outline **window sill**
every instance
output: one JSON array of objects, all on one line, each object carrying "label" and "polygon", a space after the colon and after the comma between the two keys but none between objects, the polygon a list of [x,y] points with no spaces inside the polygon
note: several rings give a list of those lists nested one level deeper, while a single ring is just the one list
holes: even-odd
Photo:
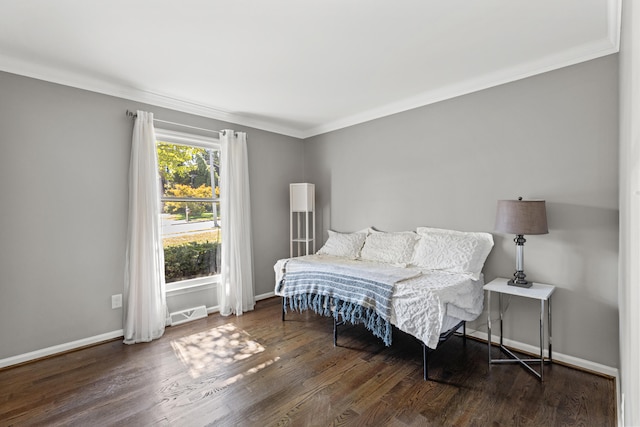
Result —
[{"label": "window sill", "polygon": [[220,275],[217,276],[213,276],[202,278],[193,279],[172,283],[166,285],[166,291],[167,295],[175,295],[188,293],[201,291],[209,289],[213,289],[217,288],[220,281]]}]

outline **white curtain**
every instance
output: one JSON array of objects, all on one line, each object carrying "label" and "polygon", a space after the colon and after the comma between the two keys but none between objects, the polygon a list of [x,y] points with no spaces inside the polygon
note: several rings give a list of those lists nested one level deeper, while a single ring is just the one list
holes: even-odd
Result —
[{"label": "white curtain", "polygon": [[620,58],[620,230],[620,266],[619,289],[620,343],[620,397],[621,405],[624,409],[621,413],[622,419],[619,425],[632,426],[640,425],[640,366],[638,359],[640,352],[640,30],[640,4],[630,0],[625,0],[622,5],[622,26]]},{"label": "white curtain", "polygon": [[222,245],[221,264],[221,285],[219,289],[219,305],[221,315],[228,315],[233,314],[240,315],[246,311],[253,310],[255,302],[253,283],[253,269],[251,231],[248,164],[246,133],[223,130],[220,136],[221,149],[220,192]]},{"label": "white curtain", "polygon": [[160,231],[159,211],[160,205],[157,172],[156,142],[152,113],[137,111],[133,132],[129,176],[129,209],[125,272],[124,331],[124,343],[131,344],[150,341],[163,335],[167,319],[164,271],[164,257]]}]

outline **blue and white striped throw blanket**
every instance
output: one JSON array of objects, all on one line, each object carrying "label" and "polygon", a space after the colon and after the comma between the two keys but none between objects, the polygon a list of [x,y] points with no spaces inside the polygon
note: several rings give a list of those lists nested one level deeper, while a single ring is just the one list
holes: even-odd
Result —
[{"label": "blue and white striped throw blanket", "polygon": [[333,316],[336,321],[341,318],[354,324],[362,323],[376,336],[382,339],[387,346],[391,345],[392,337],[390,320],[391,314],[391,299],[395,283],[417,276],[421,273],[416,269],[402,268],[389,265],[363,262],[359,265],[349,265],[299,259],[291,259],[286,262],[282,279],[278,285],[277,293],[287,299],[290,309],[298,311],[311,310],[325,316]]}]

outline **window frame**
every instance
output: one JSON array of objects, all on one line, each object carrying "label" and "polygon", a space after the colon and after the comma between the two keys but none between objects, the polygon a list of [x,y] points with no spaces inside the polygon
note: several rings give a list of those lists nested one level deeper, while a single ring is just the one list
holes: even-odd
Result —
[{"label": "window frame", "polygon": [[[221,150],[221,146],[219,138],[217,138],[159,128],[154,128],[156,145],[159,142],[165,142],[178,145],[189,146],[200,148]],[[167,293],[181,291],[197,290],[208,287],[217,286],[221,281],[221,274],[215,274],[210,276],[182,280],[165,284],[165,289]],[[191,198],[169,197],[163,196],[159,175],[159,198],[161,202],[170,201],[176,202],[199,201],[214,203],[220,203],[220,197],[215,197],[215,191],[213,193],[214,197],[197,199]],[[212,175],[212,188],[216,187]],[[156,214],[161,215],[161,211]]]}]

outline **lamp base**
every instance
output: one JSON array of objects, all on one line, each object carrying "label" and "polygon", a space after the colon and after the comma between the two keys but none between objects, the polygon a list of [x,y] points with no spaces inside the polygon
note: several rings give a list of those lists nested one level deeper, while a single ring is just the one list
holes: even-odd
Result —
[{"label": "lamp base", "polygon": [[508,281],[508,285],[513,286],[521,287],[525,288],[529,288],[532,286],[533,282],[527,281],[525,280],[520,282],[517,280],[512,279]]},{"label": "lamp base", "polygon": [[522,270],[517,270],[514,274],[514,278],[508,281],[508,285],[526,288],[530,288],[532,286],[533,282],[527,281],[525,278],[526,276]]}]

